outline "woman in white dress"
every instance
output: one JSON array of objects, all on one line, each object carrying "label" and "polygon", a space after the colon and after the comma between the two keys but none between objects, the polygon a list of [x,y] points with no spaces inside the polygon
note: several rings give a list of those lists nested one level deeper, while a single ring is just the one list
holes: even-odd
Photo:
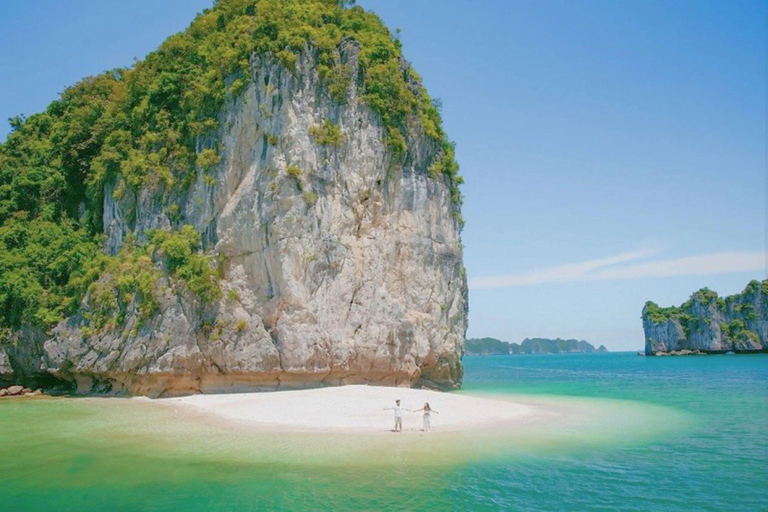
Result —
[{"label": "woman in white dress", "polygon": [[432,412],[439,414],[438,411],[431,408],[428,402],[425,402],[424,406],[420,409],[412,412],[418,412],[423,411],[423,431],[427,432],[431,432],[430,416]]}]

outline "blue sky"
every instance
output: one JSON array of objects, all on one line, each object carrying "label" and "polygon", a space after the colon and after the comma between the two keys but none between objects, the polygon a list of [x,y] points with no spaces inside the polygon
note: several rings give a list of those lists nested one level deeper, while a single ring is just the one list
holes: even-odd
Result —
[{"label": "blue sky", "polygon": [[[683,302],[691,292],[706,285],[724,295],[739,292],[749,280],[766,278],[766,5],[759,1],[644,1],[388,0],[358,0],[359,4],[377,12],[392,29],[401,27],[404,50],[432,95],[442,99],[446,131],[457,143],[457,155],[465,180],[465,259],[471,284],[469,336],[494,336],[511,342],[534,336],[583,338],[616,350],[635,350],[644,346],[639,312],[648,298],[666,306]],[[186,27],[196,12],[211,4],[210,0],[58,1],[0,2],[0,118],[39,112],[66,87],[84,76],[131,63],[156,47],[165,37]],[[9,132],[3,125],[0,140]]]}]

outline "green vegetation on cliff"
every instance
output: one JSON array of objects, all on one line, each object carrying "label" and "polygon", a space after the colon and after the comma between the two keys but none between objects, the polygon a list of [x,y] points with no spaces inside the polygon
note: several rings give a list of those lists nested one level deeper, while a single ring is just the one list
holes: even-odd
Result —
[{"label": "green vegetation on cliff", "polygon": [[648,319],[655,323],[662,323],[674,318],[678,318],[682,312],[681,308],[672,306],[670,307],[661,307],[651,301],[647,301],[643,309],[643,319]]},{"label": "green vegetation on cliff", "polygon": [[87,285],[88,299],[82,314],[89,324],[91,333],[106,328],[115,328],[123,325],[129,307],[136,306],[138,317],[143,320],[155,314],[158,308],[158,285],[163,276],[162,267],[178,283],[183,284],[205,303],[222,296],[218,283],[218,270],[209,257],[200,251],[200,237],[192,226],[186,225],[177,232],[153,230],[149,233],[149,243],[143,246],[137,245],[131,236],[127,237],[118,255],[111,257],[100,253],[87,266],[85,272],[72,281],[81,286],[81,293]]},{"label": "green vegetation on cliff", "polygon": [[742,293],[720,298],[716,292],[706,287],[697,291],[685,302],[680,306],[661,307],[652,301],[647,301],[642,312],[642,318],[656,324],[662,323],[672,320],[681,320],[684,324],[694,322],[692,311],[695,303],[706,307],[713,306],[722,313],[742,312],[751,320],[757,318],[754,307],[749,301],[754,300],[755,296],[761,293],[768,294],[768,280],[760,281],[752,280],[747,285]]},{"label": "green vegetation on cliff", "polygon": [[643,319],[648,319],[655,323],[662,323],[672,319],[678,319],[686,323],[691,321],[690,310],[694,301],[696,301],[703,305],[707,305],[714,301],[718,301],[718,294],[710,289],[705,287],[693,294],[690,299],[680,306],[661,307],[651,301],[647,301],[643,310]]},{"label": "green vegetation on cliff", "polygon": [[[98,323],[120,322],[130,296],[148,315],[153,312],[149,277],[163,270],[162,259],[167,258],[166,271],[207,301],[219,296],[211,259],[199,252],[199,241],[192,240],[189,230],[177,224],[175,233],[150,235],[152,247],[139,247],[134,240],[116,256],[104,256],[100,251],[105,184],[118,183],[112,195],[117,199],[148,187],[169,197],[174,189],[189,187],[197,178],[197,170],[208,171],[219,163],[217,134],[220,113],[227,99],[244,92],[251,77],[251,55],[269,52],[292,70],[298,54],[308,48],[317,60],[318,72],[333,99],[343,104],[351,80],[361,81],[362,100],[383,119],[388,145],[396,161],[407,158],[406,136],[416,126],[441,149],[429,172],[449,183],[457,216],[461,200],[459,176],[453,146],[442,130],[439,110],[420,83],[420,79],[403,58],[400,44],[376,15],[340,0],[221,0],[198,16],[186,31],[169,37],[157,50],[129,69],[119,69],[86,79],[68,89],[41,114],[10,119],[13,131],[0,147],[0,327],[17,328],[26,323],[48,328],[76,310],[87,289],[100,304],[93,319]],[[341,61],[341,48],[346,40],[360,44],[360,75],[355,78]],[[336,147],[341,139],[338,127],[329,122],[317,128],[317,143]],[[135,271],[134,278],[123,275]]]}]

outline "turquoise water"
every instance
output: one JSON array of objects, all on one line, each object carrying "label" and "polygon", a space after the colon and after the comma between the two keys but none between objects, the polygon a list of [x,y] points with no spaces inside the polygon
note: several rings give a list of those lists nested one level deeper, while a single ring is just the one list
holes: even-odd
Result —
[{"label": "turquoise water", "polygon": [[768,355],[651,358],[622,353],[585,355],[467,357],[464,392],[500,394],[535,404],[550,404],[580,412],[578,419],[531,431],[524,428],[501,437],[462,435],[353,437],[333,435],[281,435],[189,422],[165,408],[124,400],[0,400],[0,510],[114,511],[371,510],[615,510],[768,511]]},{"label": "turquoise water", "polygon": [[474,501],[491,509],[497,506],[520,510],[742,510],[747,511],[768,510],[768,356],[640,357],[630,353],[614,354],[469,358],[465,390],[487,390],[618,398],[666,406],[690,413],[696,420],[689,428],[644,445],[621,448],[601,454],[559,457],[542,457],[512,466],[480,464],[466,471],[462,480],[476,488],[504,489],[493,503],[488,496]]}]

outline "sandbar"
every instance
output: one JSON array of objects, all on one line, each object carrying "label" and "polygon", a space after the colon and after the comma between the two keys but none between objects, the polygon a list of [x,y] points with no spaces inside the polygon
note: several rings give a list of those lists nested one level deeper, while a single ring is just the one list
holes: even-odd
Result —
[{"label": "sandbar", "polygon": [[388,433],[392,431],[394,423],[394,411],[386,409],[395,405],[395,400],[399,398],[404,409],[403,433],[422,431],[422,412],[413,412],[428,402],[433,410],[431,420],[433,433],[462,431],[513,426],[535,415],[535,407],[512,401],[454,392],[443,392],[421,389],[358,385],[348,385],[302,390],[223,394],[204,394],[153,400],[153,402],[170,406],[181,412],[201,414],[270,431]]}]

